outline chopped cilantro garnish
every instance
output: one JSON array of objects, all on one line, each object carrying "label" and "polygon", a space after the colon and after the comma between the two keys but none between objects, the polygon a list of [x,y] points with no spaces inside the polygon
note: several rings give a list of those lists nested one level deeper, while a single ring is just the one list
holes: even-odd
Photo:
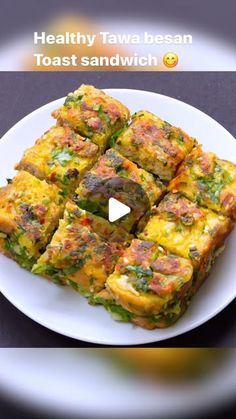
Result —
[{"label": "chopped cilantro garnish", "polygon": [[221,166],[216,162],[215,161],[214,172],[210,173],[205,176],[198,177],[197,182],[201,191],[208,195],[211,201],[217,204],[220,200],[220,196],[222,189],[226,186],[224,185],[229,184],[232,182],[232,178],[228,172]]},{"label": "chopped cilantro garnish", "polygon": [[179,134],[176,138],[176,142],[180,145],[183,145],[184,143],[184,139],[183,135]]},{"label": "chopped cilantro garnish", "polygon": [[29,254],[26,248],[22,246],[18,243],[14,241],[14,239],[7,237],[5,242],[5,246],[7,250],[21,266],[29,270],[31,270],[32,267],[36,260],[33,256]]},{"label": "chopped cilantro garnish", "polygon": [[220,193],[224,186],[225,186],[225,182],[223,178],[222,177],[214,179],[212,176],[207,176],[203,177],[200,177],[197,181],[201,190],[208,194],[209,198],[215,203],[219,202]]},{"label": "chopped cilantro garnish", "polygon": [[80,101],[83,97],[83,95],[69,94],[66,98],[65,103],[64,101],[64,106],[68,106],[72,103],[76,103]]},{"label": "chopped cilantro garnish", "polygon": [[145,278],[138,278],[135,283],[135,289],[138,291],[144,292],[148,292],[149,288],[149,283],[147,279]]},{"label": "chopped cilantro garnish", "polygon": [[102,212],[100,207],[98,203],[86,200],[81,200],[77,195],[76,197],[75,195],[74,200],[78,206],[82,209],[86,210],[90,212],[98,215],[102,215]]},{"label": "chopped cilantro garnish", "polygon": [[68,190],[64,188],[65,189],[63,189],[59,191],[59,195],[61,195],[63,197],[67,197],[68,193]]},{"label": "chopped cilantro garnish", "polygon": [[98,116],[108,124],[109,124],[111,120],[109,115],[105,112],[104,113],[103,106],[100,104],[96,104],[93,106],[93,110],[97,111],[98,112]]},{"label": "chopped cilantro garnish", "polygon": [[125,271],[133,272],[137,278],[141,278],[140,279],[144,277],[152,277],[153,275],[153,273],[151,269],[150,268],[146,268],[140,265],[128,265],[126,266],[125,267]]},{"label": "chopped cilantro garnish", "polygon": [[65,276],[72,274],[76,272],[82,268],[85,262],[85,259],[77,259],[79,260],[73,261],[73,265],[67,267],[63,269],[63,272]]},{"label": "chopped cilantro garnish", "polygon": [[98,111],[100,111],[102,109],[102,105],[100,104],[96,104],[93,106],[93,110]]},{"label": "chopped cilantro garnish", "polygon": [[68,147],[64,147],[64,149],[56,149],[51,153],[52,159],[58,161],[58,162],[61,166],[65,166],[67,162],[71,161],[73,159],[74,155],[74,154]]},{"label": "chopped cilantro garnish", "polygon": [[109,141],[109,146],[112,147],[115,145],[116,141],[117,138],[127,129],[128,125],[127,123],[126,125],[115,132],[111,137]]}]

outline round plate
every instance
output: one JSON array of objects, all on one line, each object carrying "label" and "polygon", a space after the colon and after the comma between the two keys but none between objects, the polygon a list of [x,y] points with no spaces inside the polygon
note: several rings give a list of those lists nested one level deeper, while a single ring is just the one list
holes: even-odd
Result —
[{"label": "round plate", "polygon": [[[226,248],[215,265],[210,276],[196,295],[187,311],[175,325],[165,329],[145,330],[131,324],[114,321],[109,314],[100,306],[90,306],[84,298],[68,287],[61,287],[43,278],[33,275],[20,267],[13,261],[0,254],[0,290],[6,298],[27,316],[44,326],[54,331],[73,338],[93,343],[113,345],[126,345],[150,343],[173,337],[186,332],[204,323],[217,314],[236,297],[235,265],[236,231],[235,229],[227,241]],[[203,144],[205,150],[216,152],[222,158],[236,161],[236,142],[230,133],[210,117],[192,106],[172,98],[146,91],[123,89],[106,89],[107,93],[123,102],[133,112],[143,109],[149,110],[172,124],[180,127]],[[38,109],[24,118],[5,134],[0,143],[0,185],[6,184],[5,178],[11,178],[15,173],[13,166],[21,157],[26,148],[32,146],[37,138],[56,122],[50,115],[52,111],[60,106],[65,98],[61,98]]]},{"label": "round plate", "polygon": [[[113,350],[86,349],[30,348],[0,349],[1,361],[0,375],[1,397],[5,397],[11,405],[26,407],[34,418],[35,411],[39,417],[50,414],[58,418],[76,418],[80,417],[101,419],[110,418],[168,418],[191,417],[194,413],[197,418],[202,414],[212,413],[233,402],[235,398],[236,351],[232,350],[227,352],[222,352],[218,362],[211,368],[198,377],[184,379],[181,375],[176,379],[157,373],[150,377],[137,368],[132,371]],[[176,357],[174,347],[171,353]]]}]

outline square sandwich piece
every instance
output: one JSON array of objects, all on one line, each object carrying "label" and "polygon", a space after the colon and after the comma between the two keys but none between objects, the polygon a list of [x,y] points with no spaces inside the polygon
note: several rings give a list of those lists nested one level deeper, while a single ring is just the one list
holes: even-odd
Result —
[{"label": "square sandwich piece", "polygon": [[161,180],[170,181],[174,176],[178,165],[192,149],[196,141],[179,128],[173,126],[151,113],[146,111],[140,111],[132,116],[132,122],[129,127],[114,135],[111,142],[117,151],[131,160],[135,162],[144,169],[159,176]]},{"label": "square sandwich piece", "polygon": [[49,278],[59,283],[71,285],[78,291],[87,297],[102,289],[108,276],[113,270],[116,262],[131,238],[129,234],[105,220],[92,214],[80,209],[73,202],[68,201],[65,208],[64,217],[60,222],[59,226],[45,252],[39,259],[33,268],[32,272]]},{"label": "square sandwich piece", "polygon": [[58,224],[59,219],[63,212],[64,202],[59,190],[55,185],[50,185],[36,178],[27,172],[20,171],[12,180],[8,185],[0,189],[0,251],[9,257],[17,261],[24,268],[31,269],[33,265],[44,250]]},{"label": "square sandwich piece", "polygon": [[44,179],[55,184],[62,189],[66,194],[73,192],[86,171],[93,165],[98,156],[98,146],[87,139],[77,134],[68,127],[53,126],[40,138],[36,142],[34,146],[26,150],[20,162],[14,167],[18,170],[23,170],[27,171],[40,179]]},{"label": "square sandwich piece", "polygon": [[99,146],[100,150],[104,150],[111,135],[124,126],[128,121],[130,117],[130,113],[128,109],[116,99],[109,96],[102,91],[90,85],[82,85],[73,93],[69,93],[62,107],[52,113],[60,125],[67,125],[80,134],[90,139]]},{"label": "square sandwich piece", "polygon": [[84,177],[76,191],[75,201],[80,207],[106,218],[109,216],[108,211],[109,198],[114,198],[131,208],[131,212],[116,222],[130,232],[132,227],[147,210],[158,200],[159,200],[165,189],[160,180],[144,170],[137,167],[137,165],[121,155],[115,149],[109,149],[106,153],[100,157],[95,165],[90,171],[86,173]]},{"label": "square sandwich piece", "polygon": [[169,189],[173,192],[180,192],[192,201],[197,203],[203,206],[230,217],[236,221],[236,165],[229,161],[219,159],[214,153],[205,153],[199,145],[189,154],[178,169],[176,177],[170,182]]},{"label": "square sandwich piece", "polygon": [[193,267],[189,260],[172,254],[164,250],[161,246],[154,242],[135,239],[131,242],[130,248],[126,249],[116,265],[115,270],[106,281],[107,297],[103,290],[97,297],[97,302],[103,303],[106,308],[117,315],[119,313],[124,320],[127,319],[143,327],[151,329],[157,327],[167,327],[174,323],[183,313],[187,307],[189,292],[192,282]]},{"label": "square sandwich piece", "polygon": [[195,275],[193,290],[197,290],[210,271],[211,267],[217,256],[224,248],[224,241],[233,227],[233,223],[227,216],[219,215],[212,211],[205,208],[199,207],[180,194],[176,194],[168,193],[155,210],[154,213],[150,218],[143,231],[139,234],[139,238],[146,240],[151,240],[155,241],[169,251],[174,253],[182,257],[189,258],[194,267]]}]

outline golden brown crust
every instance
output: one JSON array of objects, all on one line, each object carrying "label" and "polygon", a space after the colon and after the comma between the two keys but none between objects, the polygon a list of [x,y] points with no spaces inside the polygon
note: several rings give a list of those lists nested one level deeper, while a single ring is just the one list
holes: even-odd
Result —
[{"label": "golden brown crust", "polygon": [[143,231],[138,234],[141,239],[150,240],[154,240],[170,251],[177,254],[182,257],[189,258],[194,267],[196,274],[195,285],[196,289],[200,286],[204,279],[208,275],[212,264],[219,250],[223,245],[225,240],[233,228],[233,221],[229,218],[222,215],[219,215],[212,211],[198,206],[180,194],[169,193],[161,202],[158,207],[153,209],[153,214],[149,219]]},{"label": "golden brown crust", "polygon": [[219,159],[214,153],[205,153],[199,145],[189,154],[180,166],[177,172],[177,176],[172,180],[169,186],[169,190],[175,193],[181,192],[181,193],[194,202],[236,220],[236,165],[228,161]]},{"label": "golden brown crust", "polygon": [[188,306],[184,301],[181,305],[181,309],[180,309],[179,313],[172,316],[171,319],[164,315],[162,316],[158,319],[147,318],[139,316],[133,316],[131,319],[132,323],[133,323],[138,326],[144,328],[144,329],[153,330],[157,328],[164,328],[169,327],[175,323],[184,313],[186,310]]},{"label": "golden brown crust", "polygon": [[60,221],[59,227],[46,250],[33,267],[33,272],[70,285],[76,288],[83,293],[92,293],[97,292],[103,288],[107,277],[114,268],[116,262],[126,246],[131,236],[123,230],[111,224],[105,220],[92,214],[78,208],[73,202],[69,201],[66,206],[63,220]]},{"label": "golden brown crust", "polygon": [[87,85],[81,85],[75,92],[68,95],[64,104],[62,107],[52,113],[52,116],[57,119],[58,123],[70,127],[80,134],[91,139],[99,146],[101,150],[104,150],[111,135],[124,126],[128,121],[130,117],[129,110],[117,100],[107,95],[102,91],[91,86]]},{"label": "golden brown crust", "polygon": [[127,129],[123,130],[115,141],[114,147],[122,154],[131,160],[137,163],[146,170],[157,175],[164,180],[170,180],[174,176],[176,169],[179,164],[186,156],[190,152],[196,141],[179,128],[172,126],[152,113],[145,111],[139,111],[133,115],[131,124]]},{"label": "golden brown crust", "polygon": [[150,322],[150,324],[169,324],[177,318],[181,312],[180,304],[188,298],[192,283],[193,268],[189,260],[170,254],[154,242],[135,239],[131,243],[130,247],[126,249],[116,265],[115,270],[108,278],[106,282],[106,288],[114,300],[125,309],[132,313],[132,318],[143,320],[145,316],[145,322]]},{"label": "golden brown crust", "polygon": [[0,193],[0,231],[6,234],[5,237],[1,235],[1,247],[6,250],[3,252],[8,255],[25,267],[31,267],[35,259],[40,256],[40,252],[45,248],[52,235],[55,228],[56,228],[64,207],[64,201],[59,192],[59,189],[55,186],[49,186],[45,181],[41,181],[25,171],[20,171],[6,187],[1,188]]},{"label": "golden brown crust", "polygon": [[131,213],[119,220],[115,223],[130,231],[147,209],[154,203],[160,199],[165,190],[164,186],[160,181],[155,179],[153,175],[140,168],[134,163],[124,157],[114,149],[108,149],[106,153],[99,158],[97,162],[91,170],[87,172],[79,186],[76,190],[76,201],[79,206],[102,216],[108,219],[108,201],[110,197],[115,198],[131,208]]},{"label": "golden brown crust", "polygon": [[45,179],[47,182],[55,184],[67,194],[73,193],[76,187],[86,171],[90,169],[97,159],[99,155],[98,146],[87,139],[77,134],[68,127],[53,126],[39,138],[33,146],[26,150],[20,162],[14,167],[18,170],[25,170],[42,180]]}]

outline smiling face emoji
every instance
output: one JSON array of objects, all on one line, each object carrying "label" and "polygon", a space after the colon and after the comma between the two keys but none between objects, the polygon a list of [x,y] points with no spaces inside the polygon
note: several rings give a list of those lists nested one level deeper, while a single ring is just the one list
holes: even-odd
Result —
[{"label": "smiling face emoji", "polygon": [[170,52],[166,53],[163,57],[163,62],[166,67],[171,68],[175,67],[178,63],[178,58],[177,54],[173,53],[174,52]]}]

